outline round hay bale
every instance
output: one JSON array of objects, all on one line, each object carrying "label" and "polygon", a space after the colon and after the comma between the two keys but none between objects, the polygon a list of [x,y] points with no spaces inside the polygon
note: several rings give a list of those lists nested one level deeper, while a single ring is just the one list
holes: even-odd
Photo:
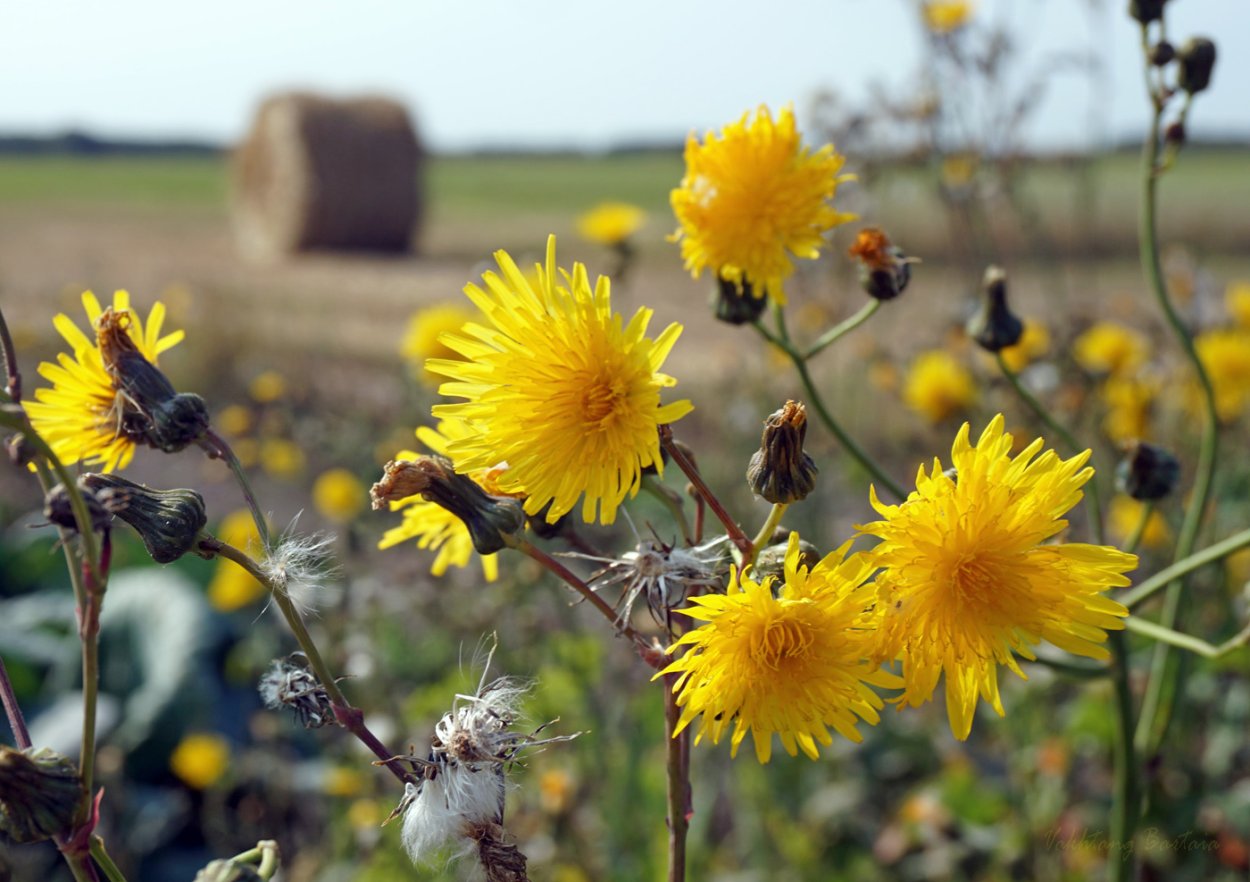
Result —
[{"label": "round hay bale", "polygon": [[422,152],[405,108],[393,100],[377,97],[336,100],[305,93],[287,93],[264,100],[245,139],[233,154],[231,214],[239,248],[246,257],[264,260],[315,249],[354,249],[399,252],[411,249],[422,210],[421,177]]}]

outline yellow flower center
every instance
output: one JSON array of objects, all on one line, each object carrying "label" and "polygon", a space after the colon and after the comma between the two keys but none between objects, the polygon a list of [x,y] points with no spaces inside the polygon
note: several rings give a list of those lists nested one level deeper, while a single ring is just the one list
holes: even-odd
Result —
[{"label": "yellow flower center", "polygon": [[778,670],[791,659],[803,658],[814,641],[814,636],[806,623],[792,619],[783,619],[770,621],[761,632],[752,636],[751,657],[762,666],[774,670]]},{"label": "yellow flower center", "polygon": [[604,429],[618,412],[625,397],[625,390],[622,383],[614,378],[597,378],[588,384],[582,399],[582,406],[587,421],[598,424],[599,429]]},{"label": "yellow flower center", "polygon": [[983,602],[989,599],[990,593],[998,582],[993,566],[980,555],[973,553],[965,553],[959,557],[951,571],[950,583],[959,599],[974,602]]}]

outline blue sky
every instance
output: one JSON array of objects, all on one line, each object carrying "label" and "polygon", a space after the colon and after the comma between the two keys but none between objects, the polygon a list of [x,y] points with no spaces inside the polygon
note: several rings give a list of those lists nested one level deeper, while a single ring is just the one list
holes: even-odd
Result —
[{"label": "blue sky", "polygon": [[[674,140],[721,125],[757,105],[793,102],[801,115],[815,89],[833,85],[852,99],[865,97],[870,83],[906,85],[917,69],[921,41],[912,0],[624,0],[610,3],[563,0],[483,0],[476,2],[408,0],[223,0],[197,5],[141,0],[95,3],[44,0],[36,3],[8,2],[0,12],[0,132],[52,132],[75,126],[116,136],[187,136],[229,141],[241,135],[259,98],[275,89],[304,86],[343,95],[366,91],[392,93],[412,107],[425,140],[436,150],[505,145],[603,148],[623,140]],[[1088,80],[1073,76],[1056,79],[1028,135],[1039,146],[1085,146],[1098,137],[1138,134],[1146,123],[1136,25],[1125,15],[1126,0],[980,0],[978,17],[1012,22],[1034,62],[1053,52],[1097,50],[1108,67],[1094,118]],[[1213,90],[1195,105],[1190,124],[1194,132],[1250,133],[1250,3],[1245,0],[1172,0],[1169,17],[1174,38],[1200,33],[1215,37],[1220,53]]]}]

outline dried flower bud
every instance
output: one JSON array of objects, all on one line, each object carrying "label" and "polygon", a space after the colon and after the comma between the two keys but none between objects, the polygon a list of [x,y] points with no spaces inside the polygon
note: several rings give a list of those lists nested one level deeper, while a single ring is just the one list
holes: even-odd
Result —
[{"label": "dried flower bud", "polygon": [[25,467],[34,461],[34,451],[24,434],[18,433],[10,437],[5,444],[5,449],[10,460],[15,466]]},{"label": "dried flower bud", "polygon": [[197,872],[194,882],[262,882],[263,878],[252,865],[236,861],[232,859],[219,859],[212,861],[206,866]]},{"label": "dried flower bud", "polygon": [[78,811],[82,804],[84,792],[78,768],[72,761],[46,748],[19,750],[0,744],[0,829],[18,843],[32,843],[71,832]]},{"label": "dried flower bud", "polygon": [[910,264],[917,261],[913,258],[908,258],[900,248],[891,244],[884,231],[874,227],[861,229],[848,253],[859,261],[859,281],[864,291],[877,300],[886,301],[896,298],[907,286],[910,280]]},{"label": "dried flower bud", "polygon": [[1126,454],[1117,467],[1116,478],[1118,489],[1135,499],[1145,501],[1159,500],[1169,495],[1178,483],[1180,475],[1180,463],[1167,449],[1137,440],[1126,450]]},{"label": "dried flower bud", "polygon": [[1176,149],[1184,145],[1186,138],[1186,130],[1184,124],[1178,120],[1168,124],[1164,131],[1164,139],[1165,143],[1169,148]]},{"label": "dried flower bud", "polygon": [[[784,580],[784,563],[788,547],[788,538],[783,538],[759,552],[753,571],[753,578],[761,581],[766,577],[773,577],[779,580]],[[799,539],[800,554],[799,565],[811,569],[819,562],[821,557],[816,547],[810,541]]]},{"label": "dried flower bud", "polygon": [[1164,4],[1168,0],[1130,0],[1128,12],[1131,17],[1144,24],[1162,18]]},{"label": "dried flower bud", "polygon": [[382,479],[373,485],[371,493],[374,509],[381,508],[385,503],[419,495],[426,500],[434,502],[461,519],[469,530],[475,550],[480,554],[492,554],[508,546],[504,537],[514,535],[524,527],[525,515],[520,502],[511,498],[490,496],[471,478],[456,473],[450,460],[441,455],[420,456],[416,461],[392,461],[386,465]]},{"label": "dried flower bud", "polygon": [[967,333],[986,351],[996,353],[1019,342],[1023,332],[1023,322],[1011,312],[1007,303],[1006,274],[1000,267],[991,265],[986,270],[983,282],[985,297],[981,307],[969,320],[966,327]]},{"label": "dried flower bud", "polygon": [[784,407],[770,416],[765,422],[760,449],[751,458],[747,472],[748,482],[753,492],[772,503],[788,504],[804,499],[815,487],[815,476],[818,470],[814,462],[802,449],[806,431],[806,413],[803,404],[788,400]]},{"label": "dried flower bud", "polygon": [[324,687],[309,668],[307,657],[301,652],[296,652],[284,659],[274,660],[270,668],[261,678],[258,689],[266,708],[277,710],[284,706],[292,709],[302,725],[308,729],[317,728],[337,722],[332,703]]},{"label": "dried flower bud", "polygon": [[177,392],[162,372],[145,358],[129,335],[130,312],[117,313],[109,306],[96,321],[96,334],[104,366],[117,389],[121,433],[132,440],[166,452],[181,450],[201,437],[209,426],[207,407],[198,395]]},{"label": "dried flower bud", "polygon": [[87,473],[79,480],[99,496],[110,495],[109,510],[137,532],[154,561],[163,564],[172,562],[194,548],[198,535],[207,522],[204,500],[198,492],[190,489],[157,490],[112,474]]},{"label": "dried flower bud", "polygon": [[1161,40],[1149,48],[1147,56],[1149,63],[1155,66],[1160,67],[1167,66],[1176,56],[1176,51],[1174,46],[1169,42],[1165,40]]},{"label": "dried flower bud", "polygon": [[1178,87],[1192,95],[1207,89],[1210,83],[1213,67],[1216,60],[1216,46],[1211,40],[1203,37],[1194,37],[1187,41],[1180,49],[1177,54],[1179,62]]},{"label": "dried flower bud", "polygon": [[[68,530],[77,531],[78,527],[70,500],[70,495],[63,484],[56,484],[45,497],[44,514],[49,522]],[[83,476],[78,479],[78,487],[85,503],[94,531],[103,531],[109,527],[113,515],[111,494],[97,494],[86,482]]]},{"label": "dried flower bud", "polygon": [[750,282],[744,280],[740,286],[734,281],[719,277],[714,297],[714,314],[718,320],[734,325],[748,324],[756,321],[762,315],[767,303],[767,298],[756,295],[754,288]]}]

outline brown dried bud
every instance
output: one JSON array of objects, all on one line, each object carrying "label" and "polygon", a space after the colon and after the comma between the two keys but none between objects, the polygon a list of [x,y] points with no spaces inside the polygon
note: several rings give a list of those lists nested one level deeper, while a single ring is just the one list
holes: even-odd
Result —
[{"label": "brown dried bud", "polygon": [[986,269],[983,282],[985,298],[981,307],[968,321],[965,331],[987,352],[996,353],[1019,342],[1024,330],[1022,321],[1012,313],[1007,303],[1006,274],[1000,267],[992,265]]},{"label": "brown dried bud", "polygon": [[713,297],[715,317],[719,320],[734,325],[751,324],[761,316],[767,304],[767,298],[756,295],[753,285],[748,281],[743,281],[741,285],[733,281],[718,277],[716,290]]},{"label": "brown dried bud", "polygon": [[108,509],[137,532],[154,561],[163,564],[172,562],[193,549],[200,531],[206,526],[207,520],[203,497],[196,491],[189,489],[157,490],[112,474],[87,473],[79,480],[101,497],[109,495]]},{"label": "brown dried bud", "polygon": [[333,704],[325,688],[310,669],[307,657],[303,652],[298,652],[280,660],[274,660],[270,668],[261,678],[258,689],[266,707],[276,710],[284,706],[292,709],[303,726],[308,729],[317,728],[338,722],[334,712]]},{"label": "brown dried bud", "polygon": [[864,291],[877,300],[885,301],[894,299],[906,288],[910,280],[910,265],[916,260],[907,257],[901,249],[891,243],[884,231],[873,226],[861,229],[848,253],[859,261],[859,281]]},{"label": "brown dried bud", "polygon": [[504,828],[497,823],[478,823],[470,825],[467,836],[477,844],[478,857],[485,875],[487,882],[530,882],[527,873],[527,859],[517,846],[506,841]]},{"label": "brown dried bud", "polygon": [[0,744],[0,830],[19,843],[37,842],[59,835],[68,835],[73,829],[76,815],[83,802],[84,792],[78,768],[72,761],[46,748],[19,750]]},{"label": "brown dried bud", "polygon": [[1148,51],[1147,58],[1150,64],[1158,67],[1162,67],[1170,63],[1176,56],[1176,51],[1174,46],[1166,40],[1162,40],[1150,47]]},{"label": "brown dried bud", "polygon": [[[49,522],[65,529],[77,532],[78,526],[71,503],[69,493],[63,484],[56,484],[45,497],[44,514]],[[83,476],[79,478],[77,483],[91,521],[93,531],[99,532],[109,528],[113,515],[111,494],[97,494],[86,482]]]},{"label": "brown dried bud", "polygon": [[128,332],[130,312],[117,313],[109,306],[96,321],[96,334],[104,366],[117,390],[121,433],[131,440],[167,452],[177,452],[199,439],[210,425],[207,407],[198,395],[177,392],[161,371],[144,357]]},{"label": "brown dried bud", "polygon": [[1117,466],[1116,481],[1119,490],[1137,500],[1150,501],[1162,499],[1171,493],[1178,483],[1180,475],[1180,464],[1176,457],[1164,448],[1136,440],[1126,451],[1125,456]]},{"label": "brown dried bud", "polygon": [[1162,18],[1164,4],[1168,0],[1130,0],[1128,11],[1131,17],[1144,24]]},{"label": "brown dried bud", "polygon": [[417,495],[442,507],[461,519],[469,530],[476,551],[481,554],[492,554],[507,546],[505,536],[514,535],[524,527],[525,515],[521,505],[515,498],[490,496],[469,477],[456,473],[450,460],[441,456],[421,456],[415,461],[392,461],[386,465],[382,479],[373,485],[370,493],[374,509],[379,509],[389,502],[395,502]]},{"label": "brown dried bud", "polygon": [[1186,132],[1184,124],[1178,120],[1170,123],[1165,129],[1164,134],[1164,140],[1167,145],[1174,149],[1183,146],[1186,140]]},{"label": "brown dried bud", "polygon": [[770,416],[765,422],[760,449],[751,458],[747,472],[748,483],[755,493],[771,503],[789,504],[804,499],[815,486],[816,465],[803,450],[806,428],[805,407],[800,403],[788,400],[784,407]]},{"label": "brown dried bud", "polygon": [[1211,40],[1203,37],[1194,37],[1187,41],[1180,49],[1177,54],[1179,62],[1178,85],[1184,91],[1195,94],[1208,88],[1216,58],[1216,46]]}]

